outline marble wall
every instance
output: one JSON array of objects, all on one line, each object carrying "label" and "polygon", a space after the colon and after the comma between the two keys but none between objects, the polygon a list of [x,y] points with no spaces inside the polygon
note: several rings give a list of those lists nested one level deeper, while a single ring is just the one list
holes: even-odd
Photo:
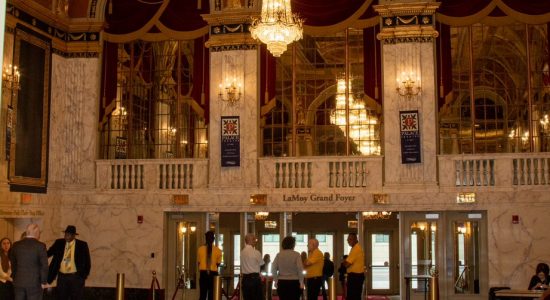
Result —
[{"label": "marble wall", "polygon": [[[434,42],[414,42],[409,43],[383,44],[383,77],[384,87],[383,91],[384,99],[384,131],[385,183],[387,187],[406,184],[411,188],[416,186],[422,189],[427,188],[435,188],[437,180],[436,137],[437,122],[435,112],[436,105],[435,88],[435,64],[433,56],[434,50]],[[401,164],[401,149],[399,112],[418,109],[421,140],[421,163]],[[421,85],[421,93],[416,96],[408,97],[400,96],[396,91],[398,83],[401,79],[403,73],[411,73],[416,79],[416,84]]]}]

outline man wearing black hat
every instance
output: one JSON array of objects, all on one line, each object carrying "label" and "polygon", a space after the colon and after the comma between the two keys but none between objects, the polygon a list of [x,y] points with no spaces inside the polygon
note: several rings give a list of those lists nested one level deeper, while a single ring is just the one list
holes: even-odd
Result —
[{"label": "man wearing black hat", "polygon": [[51,283],[57,276],[57,291],[59,300],[69,300],[84,299],[84,286],[85,280],[88,276],[90,271],[91,265],[89,250],[87,243],[74,238],[77,234],[75,226],[69,225],[64,232],[64,239],[57,239],[51,247],[47,250],[48,257],[54,256],[49,266],[48,283]]}]

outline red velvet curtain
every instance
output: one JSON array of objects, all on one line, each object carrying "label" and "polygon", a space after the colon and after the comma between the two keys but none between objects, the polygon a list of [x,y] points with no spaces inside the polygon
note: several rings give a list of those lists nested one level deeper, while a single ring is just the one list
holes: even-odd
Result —
[{"label": "red velvet curtain", "polygon": [[[127,34],[139,30],[152,19],[162,6],[162,2],[156,1],[120,0],[110,0],[107,6],[106,17],[105,17],[107,24],[105,31],[112,34]],[[206,14],[210,12],[208,0],[197,0],[193,1],[185,0],[171,0],[160,16],[159,21],[168,28],[175,31],[192,31],[204,27],[207,23],[202,19],[201,14]],[[159,29],[153,29],[148,32],[159,32]],[[200,9],[198,9],[198,1],[201,1]],[[156,3],[154,4],[145,4],[147,3]]]},{"label": "red velvet curtain", "polygon": [[[462,0],[440,0],[441,4],[437,12],[439,14],[451,17],[467,17],[476,14],[493,2],[492,0],[470,0],[466,1]],[[530,15],[542,15],[550,13],[550,0],[501,0],[504,4],[518,13]],[[492,16],[505,16],[506,14],[500,9],[497,7],[489,14]]]},{"label": "red velvet curtain", "polygon": [[305,19],[305,24],[311,26],[325,26],[335,24],[345,20],[355,13],[364,3],[364,1],[352,0],[334,0],[330,1],[308,0],[292,0],[291,6],[293,11],[297,13]]},{"label": "red velvet curtain", "polygon": [[264,105],[268,103],[268,101],[275,97],[276,87],[275,88],[276,76],[276,60],[271,53],[267,51],[267,46],[262,44],[260,47],[260,82],[260,105]]},{"label": "red velvet curtain", "polygon": [[439,89],[438,98],[438,107],[441,108],[445,103],[446,96],[452,91],[452,64],[451,49],[450,26],[436,22],[436,28],[439,32],[439,37],[436,42],[437,76],[437,85]]},{"label": "red velvet curtain", "polygon": [[136,0],[110,0],[107,6],[108,6],[105,18],[107,25],[105,31],[114,34],[124,34],[136,31],[143,27],[155,14],[161,6],[161,4],[145,4]]},{"label": "red velvet curtain", "polygon": [[101,85],[102,97],[100,102],[99,115],[99,121],[102,123],[107,121],[107,116],[114,108],[117,90],[117,72],[118,50],[118,44],[114,43],[110,43],[105,41],[103,46],[102,79]]},{"label": "red velvet curtain", "polygon": [[363,35],[364,65],[363,63],[364,71],[364,93],[371,98],[375,100],[380,104],[382,104],[381,85],[382,80],[381,69],[381,48],[380,41],[375,37],[380,31],[380,27],[378,24],[377,26],[363,29]]},{"label": "red velvet curtain", "polygon": [[194,40],[194,50],[193,73],[193,89],[190,96],[206,111],[204,117],[207,124],[209,121],[209,86],[210,82],[209,77],[209,60],[208,49],[204,46],[209,36],[205,35],[205,36],[198,38]]}]

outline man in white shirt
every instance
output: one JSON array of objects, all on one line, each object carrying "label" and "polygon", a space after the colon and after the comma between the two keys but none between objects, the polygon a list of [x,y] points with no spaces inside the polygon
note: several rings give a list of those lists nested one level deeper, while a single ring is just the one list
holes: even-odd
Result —
[{"label": "man in white shirt", "polygon": [[260,268],[264,263],[261,253],[254,248],[257,241],[255,234],[250,233],[245,236],[245,246],[240,253],[241,273],[242,274],[241,289],[244,300],[256,300],[263,299],[262,294],[262,290],[260,274]]}]

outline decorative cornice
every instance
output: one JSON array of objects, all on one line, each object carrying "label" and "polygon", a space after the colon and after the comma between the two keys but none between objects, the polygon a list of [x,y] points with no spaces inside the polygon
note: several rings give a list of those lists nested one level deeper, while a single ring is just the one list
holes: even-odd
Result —
[{"label": "decorative cornice", "polygon": [[53,49],[53,53],[63,57],[66,58],[97,58],[99,57],[99,53],[97,52],[64,52],[58,49]]},{"label": "decorative cornice", "polygon": [[100,40],[100,35],[101,25],[98,23],[78,23],[67,26],[53,26],[47,22],[36,17],[27,12],[22,10],[8,2],[6,10],[6,32],[13,34],[16,24],[20,23],[31,30],[44,35],[52,39],[52,47],[57,54],[63,54],[64,57],[89,57],[96,56],[101,51]]},{"label": "decorative cornice", "polygon": [[215,46],[211,46],[209,47],[212,52],[230,51],[235,50],[253,50],[257,49],[257,44],[241,44],[239,45],[229,45]]},{"label": "decorative cornice", "polygon": [[429,36],[424,36],[404,37],[397,37],[393,36],[395,37],[382,38],[378,38],[385,44],[389,44],[408,43],[427,43],[435,41],[435,37]]},{"label": "decorative cornice", "polygon": [[259,16],[259,11],[246,9],[242,10],[217,12],[201,15],[204,20],[208,23],[210,27],[209,31],[210,37],[205,45],[213,51],[220,51],[242,49],[256,49],[258,42],[251,38],[250,30],[249,30],[252,16]]},{"label": "decorative cornice", "polygon": [[211,26],[227,24],[232,24],[251,23],[252,17],[259,17],[260,13],[258,11],[242,10],[238,10],[240,11],[219,12],[208,14],[204,14],[200,16]]},{"label": "decorative cornice", "polygon": [[373,7],[375,11],[379,13],[381,17],[400,16],[428,15],[433,15],[440,4],[439,2],[418,2],[416,3],[402,3],[390,4],[374,5]]},{"label": "decorative cornice", "polygon": [[210,27],[210,35],[230,34],[243,33],[250,33],[249,29],[250,25],[249,23],[241,23],[239,24],[226,24],[214,25]]},{"label": "decorative cornice", "polygon": [[387,44],[419,42],[432,42],[439,34],[435,29],[435,20],[434,13],[441,3],[435,2],[425,2],[421,3],[402,3],[379,5],[375,5],[374,8],[381,16],[381,31],[377,36],[377,38]]}]

